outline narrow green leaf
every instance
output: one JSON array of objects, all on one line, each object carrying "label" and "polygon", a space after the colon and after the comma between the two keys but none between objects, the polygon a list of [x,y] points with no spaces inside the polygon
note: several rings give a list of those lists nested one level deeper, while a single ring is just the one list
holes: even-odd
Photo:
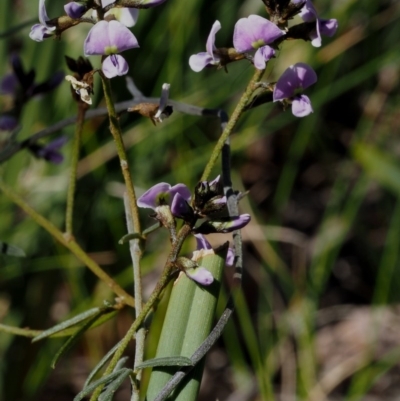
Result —
[{"label": "narrow green leaf", "polygon": [[73,400],[74,401],[79,401],[91,393],[100,385],[105,383],[109,383],[111,382],[118,377],[124,372],[127,370],[128,374],[132,371],[131,370],[127,368],[125,368],[118,371],[116,371],[93,382],[88,386],[83,388],[83,390],[77,394]]},{"label": "narrow green leaf", "polygon": [[120,375],[110,383],[99,397],[99,401],[111,401],[115,393],[121,385],[126,378],[131,374],[132,370],[128,369],[126,369],[121,374],[121,370],[119,371]]},{"label": "narrow green leaf", "polygon": [[33,338],[32,342],[38,341],[47,337],[77,324],[87,319],[100,312],[103,308],[93,308],[84,312],[53,327],[49,329],[44,331],[39,335]]},{"label": "narrow green leaf", "polygon": [[103,357],[90,373],[85,382],[84,387],[85,388],[88,386],[94,377],[102,368],[114,354],[120,345],[122,341],[122,340],[115,344],[113,348],[109,350],[107,354]]},{"label": "narrow green leaf", "polygon": [[21,249],[13,245],[5,243],[0,241],[0,254],[3,254],[11,256],[20,257],[26,257],[26,256],[25,252]]},{"label": "narrow green leaf", "polygon": [[61,356],[62,355],[74,345],[77,340],[84,332],[88,330],[93,323],[101,316],[102,312],[103,311],[99,311],[96,315],[91,318],[84,324],[70,337],[68,339],[62,346],[56,354],[53,359],[51,363],[51,367],[54,368],[58,360]]},{"label": "narrow green leaf", "polygon": [[191,362],[190,358],[185,357],[181,356],[173,356],[169,357],[164,357],[151,359],[147,360],[140,364],[135,368],[140,369],[151,367],[175,366],[193,366],[192,362]]}]

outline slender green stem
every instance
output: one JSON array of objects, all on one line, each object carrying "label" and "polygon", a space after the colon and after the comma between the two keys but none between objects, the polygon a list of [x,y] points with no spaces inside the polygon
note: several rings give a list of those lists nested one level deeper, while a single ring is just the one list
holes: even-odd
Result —
[{"label": "slender green stem", "polygon": [[257,84],[260,80],[265,70],[259,70],[257,68],[245,91],[239,101],[226,126],[217,143],[205,168],[202,176],[200,181],[206,181],[210,174],[212,169],[216,163],[219,156],[226,140],[232,132],[246,106],[250,100],[251,96],[255,89],[257,89]]},{"label": "slender green stem", "polygon": [[32,219],[47,231],[58,241],[68,249],[92,271],[97,277],[108,285],[118,296],[122,298],[124,303],[133,307],[135,306],[135,299],[130,295],[121,287],[92,259],[88,255],[79,245],[76,241],[71,238],[66,238],[62,232],[48,220],[37,212],[30,206],[16,193],[3,182],[0,179],[0,190],[15,203],[25,211]]},{"label": "slender green stem", "polygon": [[0,324],[0,331],[3,332],[21,336],[28,337],[32,337],[32,338],[42,333],[42,331],[38,330],[25,329],[17,327]]},{"label": "slender green stem", "polygon": [[[132,324],[130,328],[122,340],[118,348],[103,375],[106,376],[112,372],[125,350],[127,346],[134,336],[135,333],[143,322],[150,311],[158,300],[162,292],[166,287],[172,278],[172,274],[175,264],[176,259],[180,251],[184,241],[191,231],[193,226],[190,224],[184,224],[178,234],[176,239],[173,244],[172,248],[162,274],[153,291],[141,312]],[[104,386],[105,385],[99,385],[93,393],[89,401],[96,401],[98,398]]]},{"label": "slender green stem", "polygon": [[[133,268],[134,286],[134,294],[136,302],[135,315],[136,318],[142,313],[142,284],[140,264],[141,250],[140,243],[140,239],[136,238],[129,241],[129,244]],[[136,331],[134,370],[135,370],[137,366],[143,362],[144,354],[146,330],[143,326]],[[139,401],[140,395],[140,386],[139,386],[142,374],[142,371],[138,371],[135,378],[132,378],[132,394],[131,401]],[[125,209],[128,234],[135,232],[135,229],[130,212],[129,203],[125,193],[124,200],[124,205]]]},{"label": "slender green stem", "polygon": [[109,79],[105,77],[103,73],[100,70],[100,74],[102,81],[104,94],[108,111],[110,124],[110,130],[115,142],[118,155],[126,187],[130,211],[136,232],[141,233],[141,229],[138,209],[136,201],[136,196],[132,179],[130,174],[128,162],[124,144],[123,142],[121,130],[118,118],[112,98],[111,86]]},{"label": "slender green stem", "polygon": [[73,235],[73,216],[75,193],[76,187],[77,169],[79,158],[81,138],[85,115],[87,107],[83,103],[78,105],[78,114],[75,129],[75,133],[72,151],[71,169],[70,171],[69,184],[67,196],[66,217],[66,232],[67,236],[72,237]]}]

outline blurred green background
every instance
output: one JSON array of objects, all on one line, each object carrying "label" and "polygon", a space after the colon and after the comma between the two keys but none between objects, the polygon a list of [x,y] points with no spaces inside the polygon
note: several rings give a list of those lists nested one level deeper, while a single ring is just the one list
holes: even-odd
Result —
[{"label": "blurred green background", "polygon": [[[334,38],[323,38],[323,45],[319,50],[304,42],[284,42],[275,60],[270,61],[264,80],[272,83],[293,62],[307,62],[315,68],[319,78],[317,84],[307,90],[315,112],[304,119],[296,119],[277,104],[265,104],[244,114],[232,138],[232,168],[235,188],[249,192],[241,204],[241,211],[252,214],[252,222],[243,230],[245,253],[245,277],[237,313],[208,357],[199,400],[385,400],[400,399],[400,308],[399,240],[400,236],[400,142],[398,132],[400,117],[399,65],[400,9],[399,1],[314,0],[314,4],[323,18],[338,18],[340,28]],[[260,0],[169,0],[157,8],[141,11],[137,25],[132,29],[141,47],[124,53],[130,64],[129,74],[145,96],[159,96],[163,82],[171,83],[170,97],[175,100],[209,108],[223,108],[230,114],[252,74],[252,66],[245,61],[228,65],[228,71],[211,69],[195,74],[188,66],[189,55],[205,50],[205,41],[216,18],[223,24],[215,42],[218,47],[230,47],[236,19],[252,14],[267,15]],[[0,240],[21,247],[28,256],[23,259],[0,255],[0,323],[42,330],[113,297],[104,285],[0,192]],[[128,291],[132,291],[131,265],[128,248],[117,243],[126,232],[122,198],[122,176],[105,117],[87,121],[84,129],[75,214],[75,236],[83,248]],[[63,340],[46,340],[32,345],[29,338],[20,338],[0,332],[0,398],[4,400],[70,400],[81,388],[88,373],[105,352],[121,338],[132,321],[132,312],[124,310],[114,319],[91,331],[51,370],[50,361]],[[139,194],[157,182],[184,183],[193,188],[199,178],[218,137],[218,121],[175,113],[165,123],[155,126],[148,119],[132,114],[121,116],[133,177]],[[3,179],[57,226],[63,226],[71,141],[62,149],[66,160],[57,167],[35,157],[23,150],[0,167]],[[82,24],[64,33],[60,40],[49,39],[39,44],[28,39],[29,27],[0,39],[0,77],[10,72],[9,54],[17,50],[26,69],[34,68],[40,82],[59,70],[67,71],[64,55],[76,58],[83,55],[83,42],[90,26]],[[24,108],[18,141],[77,112],[67,81],[50,94],[33,100]],[[150,294],[170,247],[165,232],[150,236],[143,262],[145,295]],[[0,33],[37,16],[37,1],[4,1],[0,18]],[[161,303],[148,336],[148,358],[154,353],[165,301]],[[112,80],[116,102],[131,98],[123,77]],[[46,1],[50,18],[62,14],[64,0]],[[218,310],[222,312],[233,271],[227,268],[225,289]],[[99,81],[95,81],[94,107],[104,106]],[[129,400],[129,385],[116,394],[115,400]],[[11,101],[3,95],[0,105],[4,113]],[[142,211],[143,225],[153,224],[146,211]],[[61,132],[72,138],[74,127],[70,125]],[[99,66],[99,57],[90,58],[94,65]],[[184,252],[194,249],[190,242]]]}]

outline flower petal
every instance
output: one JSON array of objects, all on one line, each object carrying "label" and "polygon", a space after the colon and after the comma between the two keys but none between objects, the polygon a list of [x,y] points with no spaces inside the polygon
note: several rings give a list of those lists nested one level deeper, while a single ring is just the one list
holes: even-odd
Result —
[{"label": "flower petal", "polygon": [[45,38],[51,37],[54,33],[55,27],[49,28],[41,24],[36,24],[31,27],[31,32],[30,30],[29,37],[33,40],[38,42],[42,42]]},{"label": "flower petal", "polygon": [[111,46],[117,46],[118,52],[122,52],[129,49],[139,47],[138,41],[131,31],[124,25],[120,21],[113,20],[108,23],[108,33]]},{"label": "flower petal", "polygon": [[198,72],[202,70],[207,66],[212,65],[215,63],[214,58],[207,53],[206,52],[202,52],[195,55],[192,55],[189,59],[189,65],[190,67],[193,71]]},{"label": "flower petal", "polygon": [[200,234],[194,234],[194,235],[196,239],[196,250],[207,249],[212,249],[211,245],[210,244],[207,240],[204,235]]},{"label": "flower petal", "polygon": [[167,183],[162,182],[155,185],[148,190],[141,196],[138,198],[137,203],[138,207],[155,209],[156,207],[160,205],[160,200],[161,198],[165,200],[168,205],[169,201],[169,192],[171,185]]},{"label": "flower petal", "polygon": [[297,89],[302,88],[304,89],[313,84],[317,81],[317,76],[315,72],[311,67],[306,64],[302,63],[298,63],[287,68],[278,80],[275,86],[273,94],[273,102],[277,101],[294,96]]},{"label": "flower petal", "polygon": [[0,84],[0,94],[7,95],[12,95],[14,94],[18,87],[18,80],[15,74],[11,73],[6,75],[1,79]]},{"label": "flower petal", "polygon": [[257,69],[262,70],[266,68],[266,62],[272,58],[275,54],[275,53],[274,49],[267,45],[262,47],[257,50],[254,56],[254,65]]},{"label": "flower petal", "polygon": [[170,195],[172,200],[178,192],[186,201],[189,201],[191,197],[191,195],[190,191],[186,185],[182,184],[176,184],[176,185],[171,187],[169,191]]},{"label": "flower petal", "polygon": [[39,0],[39,20],[41,24],[48,28],[52,30],[55,30],[56,28],[55,26],[49,25],[47,23],[50,19],[47,14],[46,8],[45,5],[45,0]]},{"label": "flower petal", "polygon": [[206,49],[209,55],[213,58],[214,58],[213,52],[216,48],[215,43],[215,37],[217,32],[221,29],[221,25],[219,21],[215,21],[212,27],[206,43]]},{"label": "flower petal", "polygon": [[243,18],[238,21],[235,26],[233,41],[235,49],[240,53],[247,52],[273,42],[278,38],[284,35],[284,31],[280,29],[270,21],[257,15],[251,15],[247,18]]},{"label": "flower petal", "polygon": [[120,55],[116,54],[113,54],[104,59],[102,66],[102,70],[104,74],[107,78],[112,78],[118,76],[123,76],[128,72],[129,68],[128,64],[124,58]]},{"label": "flower petal", "polygon": [[184,219],[185,217],[193,215],[192,210],[188,203],[185,199],[180,193],[176,193],[174,197],[173,198],[171,205],[171,212],[173,216]]},{"label": "flower petal", "polygon": [[338,26],[338,22],[336,19],[332,19],[326,20],[320,19],[320,31],[322,35],[326,36],[331,37],[336,33]]},{"label": "flower petal", "polygon": [[294,98],[292,102],[292,113],[297,117],[303,117],[308,115],[313,112],[313,110],[310,99],[305,95],[299,95]]},{"label": "flower petal", "polygon": [[211,273],[205,268],[200,266],[200,267],[188,269],[185,270],[186,275],[191,279],[202,285],[211,285],[214,280],[214,279]]},{"label": "flower petal", "polygon": [[114,8],[110,10],[104,15],[106,16],[110,14],[113,14],[117,20],[127,27],[133,27],[136,23],[138,18],[139,12],[139,10],[135,8]]},{"label": "flower petal", "polygon": [[111,46],[109,37],[108,32],[108,22],[103,20],[95,24],[90,30],[85,40],[84,45],[84,53],[87,57],[87,55],[101,55],[105,54],[105,49]]}]

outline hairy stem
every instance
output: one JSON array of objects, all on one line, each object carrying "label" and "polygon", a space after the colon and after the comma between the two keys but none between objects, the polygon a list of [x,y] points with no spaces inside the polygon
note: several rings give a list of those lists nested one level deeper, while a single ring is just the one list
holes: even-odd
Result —
[{"label": "hairy stem", "polygon": [[262,76],[265,70],[259,70],[257,68],[245,91],[239,101],[224,130],[221,135],[217,143],[205,168],[202,176],[200,181],[206,181],[210,174],[212,169],[216,163],[219,156],[225,143],[225,142],[232,132],[239,119],[250,99],[252,94],[256,88],[256,83],[258,83]]},{"label": "hairy stem", "polygon": [[104,94],[108,111],[110,124],[110,130],[115,142],[116,148],[120,163],[126,187],[130,211],[135,229],[139,233],[141,233],[139,214],[136,202],[136,196],[129,168],[125,147],[123,142],[121,130],[118,118],[112,98],[111,87],[109,79],[105,77],[103,73],[100,70],[100,74],[102,81]]},{"label": "hairy stem", "polygon": [[30,206],[16,193],[3,182],[0,179],[0,190],[15,203],[25,211],[31,218],[48,232],[58,241],[68,249],[92,271],[97,277],[108,285],[118,296],[122,298],[124,303],[133,307],[135,306],[135,299],[130,295],[121,287],[92,259],[89,256],[79,245],[76,241],[71,238],[67,239],[61,231],[48,220],[37,212]]}]

